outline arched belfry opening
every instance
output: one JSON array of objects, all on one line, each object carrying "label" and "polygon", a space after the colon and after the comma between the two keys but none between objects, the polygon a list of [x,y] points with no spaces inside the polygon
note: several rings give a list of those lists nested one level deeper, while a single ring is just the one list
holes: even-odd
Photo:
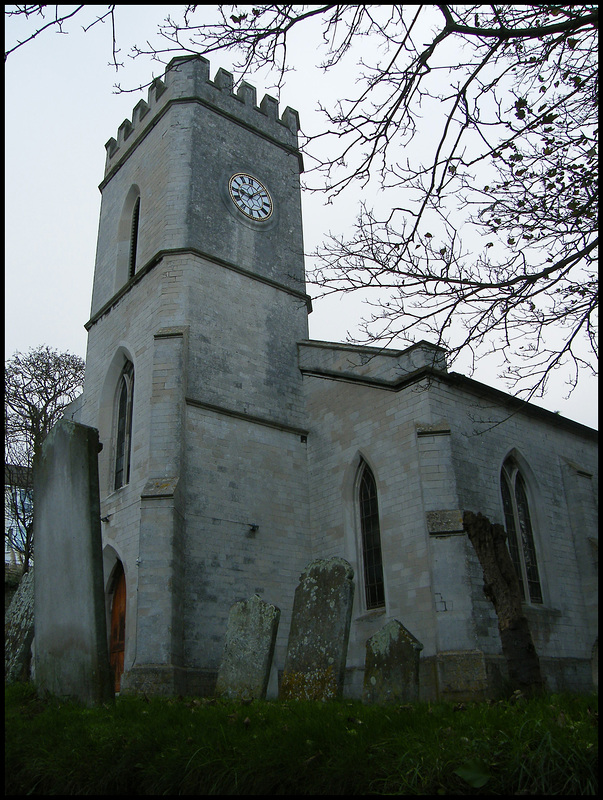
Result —
[{"label": "arched belfry opening", "polygon": [[140,214],[140,198],[139,195],[136,199],[132,213],[131,225],[130,244],[128,267],[128,277],[131,278],[134,276],[136,269],[136,260],[138,245],[138,234]]},{"label": "arched belfry opening", "polygon": [[141,200],[140,187],[136,184],[132,184],[125,197],[117,229],[117,251],[116,258],[114,291],[118,291],[123,285],[135,275],[138,265],[137,258],[139,253]]}]

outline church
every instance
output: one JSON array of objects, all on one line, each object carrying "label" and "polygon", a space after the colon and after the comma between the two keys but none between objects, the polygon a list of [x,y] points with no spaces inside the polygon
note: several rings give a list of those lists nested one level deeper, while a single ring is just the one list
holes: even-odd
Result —
[{"label": "church", "polygon": [[171,695],[212,694],[220,663],[230,606],[255,594],[282,610],[268,695],[275,696],[284,663],[295,588],[306,565],[315,558],[344,557],[354,569],[355,593],[347,657],[345,696],[361,695],[366,640],[394,618],[421,642],[420,699],[488,698],[505,682],[505,665],[493,606],[484,596],[482,570],[461,523],[463,511],[479,512],[506,527],[510,553],[520,581],[525,610],[548,689],[588,691],[595,685],[597,664],[597,432],[446,369],[446,351],[425,341],[403,350],[371,348],[308,339],[309,298],[305,286],[297,112],[266,95],[258,104],[254,87],[243,81],[235,93],[232,74],[220,69],[211,80],[207,59],[175,58],[107,144],[90,320],[84,393],[70,408],[69,417],[100,430],[99,474],[108,641],[116,691]]}]

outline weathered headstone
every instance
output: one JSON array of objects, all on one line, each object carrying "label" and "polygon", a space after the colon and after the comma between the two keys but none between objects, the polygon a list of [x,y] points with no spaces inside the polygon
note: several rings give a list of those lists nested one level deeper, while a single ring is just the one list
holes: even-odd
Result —
[{"label": "weathered headstone", "polygon": [[248,600],[235,603],[230,609],[224,650],[216,685],[216,693],[230,698],[245,699],[264,699],[266,695],[281,609],[264,601],[257,594]]},{"label": "weathered headstone", "polygon": [[419,698],[419,666],[420,652],[424,646],[396,619],[390,621],[366,642],[366,654],[363,693],[363,702],[377,704],[417,702]]},{"label": "weathered headstone", "polygon": [[99,437],[96,429],[66,420],[60,420],[44,441],[34,466],[35,578],[34,582],[35,646],[35,681],[40,692],[76,699],[90,706],[114,697],[108,653],[106,613],[104,601],[98,472]]},{"label": "weathered headstone", "polygon": [[30,676],[31,648],[34,635],[34,584],[33,567],[23,576],[7,610],[5,617],[5,683],[28,680]]},{"label": "weathered headstone", "polygon": [[354,588],[352,566],[342,558],[311,561],[302,574],[295,595],[286,657],[279,695],[280,699],[301,699],[324,700],[332,699],[341,695],[343,688]]}]

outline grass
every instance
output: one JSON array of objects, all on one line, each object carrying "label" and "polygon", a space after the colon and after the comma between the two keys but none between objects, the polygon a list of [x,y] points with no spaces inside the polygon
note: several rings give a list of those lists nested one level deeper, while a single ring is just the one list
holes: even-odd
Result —
[{"label": "grass", "polygon": [[498,795],[531,794],[593,795],[598,792],[598,698],[556,694],[529,700],[519,697],[494,703],[435,704],[377,707],[346,700],[322,703],[256,701],[248,705],[199,698],[153,699],[120,696],[113,705],[90,709],[52,699],[41,700],[30,685],[16,684],[5,689],[5,795],[39,794],[94,795],[177,795],[258,794],[262,795],[437,794]]}]

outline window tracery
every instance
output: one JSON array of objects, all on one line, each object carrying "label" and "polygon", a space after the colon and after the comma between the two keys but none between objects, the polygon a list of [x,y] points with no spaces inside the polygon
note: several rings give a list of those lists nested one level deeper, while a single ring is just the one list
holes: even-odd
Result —
[{"label": "window tracery", "polygon": [[509,551],[519,580],[523,601],[542,605],[543,599],[534,540],[533,526],[525,480],[515,459],[511,457],[506,460],[501,471],[501,491]]}]

